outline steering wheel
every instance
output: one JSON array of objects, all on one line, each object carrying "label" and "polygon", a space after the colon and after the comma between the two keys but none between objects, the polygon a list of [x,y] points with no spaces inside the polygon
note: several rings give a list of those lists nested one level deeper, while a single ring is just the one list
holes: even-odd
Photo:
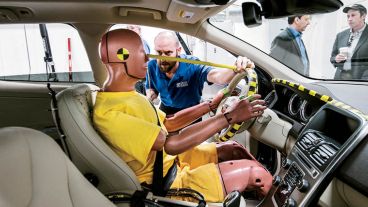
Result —
[{"label": "steering wheel", "polygon": [[[241,72],[234,76],[230,83],[228,85],[223,91],[224,95],[223,99],[218,106],[216,111],[216,115],[222,113],[227,107],[231,105],[231,103],[237,100],[247,98],[257,93],[258,91],[258,83],[257,74],[254,69],[247,68],[247,70]],[[245,122],[241,122],[230,125],[219,133],[215,134],[214,138],[218,141],[223,142],[227,141],[233,137],[237,133],[239,133],[249,128],[249,127],[253,122],[256,119],[254,118]],[[236,96],[231,96],[232,93],[241,80],[245,79],[247,83],[240,93]]]}]

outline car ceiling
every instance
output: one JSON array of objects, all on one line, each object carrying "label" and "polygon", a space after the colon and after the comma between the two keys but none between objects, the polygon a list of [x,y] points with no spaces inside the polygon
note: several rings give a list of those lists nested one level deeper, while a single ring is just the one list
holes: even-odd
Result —
[{"label": "car ceiling", "polygon": [[[43,0],[35,1],[30,1],[24,0],[22,1],[1,1],[0,4],[0,23],[44,23],[48,22],[57,23],[98,23],[102,24],[111,23],[139,23],[143,25],[148,25],[152,26],[159,25],[165,25],[169,28],[171,22],[186,24],[187,26],[192,25],[199,24],[205,20],[210,16],[225,8],[226,6],[211,5],[199,6],[192,0],[104,0],[86,1],[82,0],[76,1],[69,0],[61,1],[47,1]],[[181,14],[185,11],[193,14],[190,18]]]}]

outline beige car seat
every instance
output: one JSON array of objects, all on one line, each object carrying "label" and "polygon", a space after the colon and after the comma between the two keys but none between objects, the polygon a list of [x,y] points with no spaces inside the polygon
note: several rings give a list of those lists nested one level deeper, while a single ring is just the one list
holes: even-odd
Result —
[{"label": "beige car seat", "polygon": [[61,128],[66,136],[66,142],[69,149],[72,161],[81,172],[85,175],[88,173],[97,176],[98,182],[97,187],[101,192],[106,193],[114,191],[130,191],[141,190],[140,184],[135,174],[123,160],[122,161],[103,140],[93,126],[92,117],[92,112],[98,87],[90,84],[79,84],[73,86],[58,93],[56,97],[58,108],[58,112],[60,119]]},{"label": "beige car seat", "polygon": [[18,127],[9,127],[0,129],[0,207],[44,207],[48,206],[57,207],[111,207],[116,206],[86,180],[65,155],[60,148],[52,138],[36,130]]}]

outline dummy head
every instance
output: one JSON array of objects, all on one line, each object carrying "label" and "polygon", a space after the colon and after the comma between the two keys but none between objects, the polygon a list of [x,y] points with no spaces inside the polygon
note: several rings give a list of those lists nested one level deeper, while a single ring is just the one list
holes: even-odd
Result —
[{"label": "dummy head", "polygon": [[107,67],[109,71],[109,75],[112,76],[116,73],[122,73],[118,70],[124,70],[124,73],[131,78],[136,79],[141,79],[145,77],[147,66],[148,57],[145,53],[141,38],[138,34],[133,31],[125,29],[118,29],[110,31],[103,35],[101,42],[100,49],[101,59]]}]

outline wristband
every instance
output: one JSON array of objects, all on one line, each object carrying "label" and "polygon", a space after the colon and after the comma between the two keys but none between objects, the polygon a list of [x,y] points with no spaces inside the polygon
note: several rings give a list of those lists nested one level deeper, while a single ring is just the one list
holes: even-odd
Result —
[{"label": "wristband", "polygon": [[215,112],[217,107],[216,108],[212,108],[215,106],[212,105],[212,101],[209,100],[207,101],[210,112]]},{"label": "wristband", "polygon": [[231,123],[230,123],[232,120],[232,118],[228,117],[229,113],[230,112],[227,112],[223,114],[225,118],[229,125],[231,125]]}]

